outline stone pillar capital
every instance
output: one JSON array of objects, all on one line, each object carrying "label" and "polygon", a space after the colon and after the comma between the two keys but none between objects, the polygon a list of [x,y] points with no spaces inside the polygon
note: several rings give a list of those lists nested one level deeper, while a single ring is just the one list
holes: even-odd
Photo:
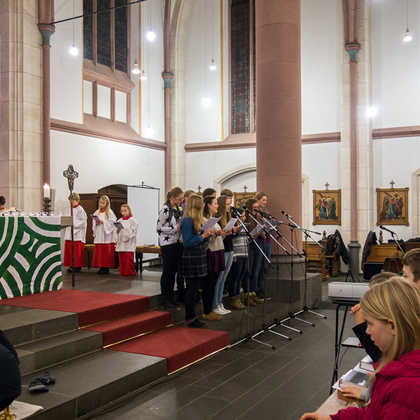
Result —
[{"label": "stone pillar capital", "polygon": [[162,75],[162,77],[164,81],[164,88],[166,89],[170,89],[171,87],[171,82],[173,79],[173,73],[169,72],[163,72]]},{"label": "stone pillar capital", "polygon": [[357,62],[356,56],[358,52],[361,48],[361,45],[359,44],[350,44],[345,46],[345,50],[346,50],[350,57],[350,63],[353,62]]},{"label": "stone pillar capital", "polygon": [[50,46],[50,40],[51,36],[55,31],[55,26],[50,24],[38,24],[38,30],[40,31],[42,38],[42,45],[46,45]]}]

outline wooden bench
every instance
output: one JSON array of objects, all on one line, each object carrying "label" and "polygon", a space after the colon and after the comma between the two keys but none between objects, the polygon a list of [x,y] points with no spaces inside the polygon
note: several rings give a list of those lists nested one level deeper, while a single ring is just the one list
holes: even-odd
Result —
[{"label": "wooden bench", "polygon": [[385,259],[388,258],[392,259],[393,258],[401,258],[401,251],[397,247],[397,243],[387,243],[379,245],[372,245],[370,249],[370,253],[367,258],[366,262],[373,263],[384,263]]},{"label": "wooden bench", "polygon": [[[143,272],[143,254],[148,253],[161,255],[161,251],[160,246],[153,246],[141,245],[136,247],[135,264],[135,268],[137,272]],[[85,253],[87,260],[87,267],[90,269],[92,265],[94,246],[94,244],[85,244]],[[118,267],[118,257],[116,252],[116,267]]]},{"label": "wooden bench", "polygon": [[310,241],[303,243],[303,248],[305,252],[307,260],[306,264],[306,268],[308,272],[317,272],[321,273],[323,282],[327,279],[327,274],[331,273],[331,277],[337,277],[340,272],[340,262],[335,255],[326,255],[326,239],[320,241],[321,245],[325,248],[323,249],[315,242]]}]

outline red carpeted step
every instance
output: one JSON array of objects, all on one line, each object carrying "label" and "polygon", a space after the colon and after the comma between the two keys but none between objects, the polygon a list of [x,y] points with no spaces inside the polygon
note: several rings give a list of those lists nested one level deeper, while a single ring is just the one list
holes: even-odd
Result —
[{"label": "red carpeted step", "polygon": [[82,291],[61,289],[56,291],[51,291],[12,298],[4,299],[0,300],[0,305],[4,305],[40,309],[61,311],[78,313],[80,327],[89,325],[141,312],[149,308],[149,297],[129,295]]},{"label": "red carpeted step", "polygon": [[171,373],[219,350],[229,345],[229,336],[227,332],[200,329],[177,327],[169,327],[169,328],[110,347],[111,350],[122,351],[131,353],[148,355],[167,358],[168,362],[168,373]]},{"label": "red carpeted step", "polygon": [[149,311],[130,316],[89,327],[84,329],[103,333],[103,345],[105,346],[122,341],[135,336],[160,329],[161,329],[171,324],[171,313],[162,311]]}]

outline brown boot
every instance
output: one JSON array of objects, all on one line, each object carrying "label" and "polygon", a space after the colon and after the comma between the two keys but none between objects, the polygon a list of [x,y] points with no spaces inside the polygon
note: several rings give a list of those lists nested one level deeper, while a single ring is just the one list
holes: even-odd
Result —
[{"label": "brown boot", "polygon": [[257,304],[261,304],[264,303],[264,299],[262,299],[258,297],[257,297],[255,292],[251,292],[250,295],[251,295],[251,299]]},{"label": "brown boot", "polygon": [[251,293],[244,293],[244,303],[247,307],[249,303],[249,306],[256,306],[256,302],[252,299],[252,297]]},{"label": "brown boot", "polygon": [[236,299],[237,298],[230,298],[229,300],[229,304],[231,308],[236,309],[243,309],[238,303]]},{"label": "brown boot", "polygon": [[236,298],[235,297],[237,304],[238,302],[238,306],[240,306],[240,309],[245,309],[245,306],[240,299],[238,295]]}]

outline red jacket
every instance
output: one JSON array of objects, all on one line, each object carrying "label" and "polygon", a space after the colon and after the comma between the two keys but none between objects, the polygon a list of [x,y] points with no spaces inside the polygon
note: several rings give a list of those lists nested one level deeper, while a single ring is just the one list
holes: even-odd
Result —
[{"label": "red jacket", "polygon": [[332,420],[420,420],[420,350],[414,350],[404,355],[397,361],[390,362],[377,374],[372,392],[371,402],[367,407],[363,408],[351,407],[340,411],[336,414],[330,416]]}]

